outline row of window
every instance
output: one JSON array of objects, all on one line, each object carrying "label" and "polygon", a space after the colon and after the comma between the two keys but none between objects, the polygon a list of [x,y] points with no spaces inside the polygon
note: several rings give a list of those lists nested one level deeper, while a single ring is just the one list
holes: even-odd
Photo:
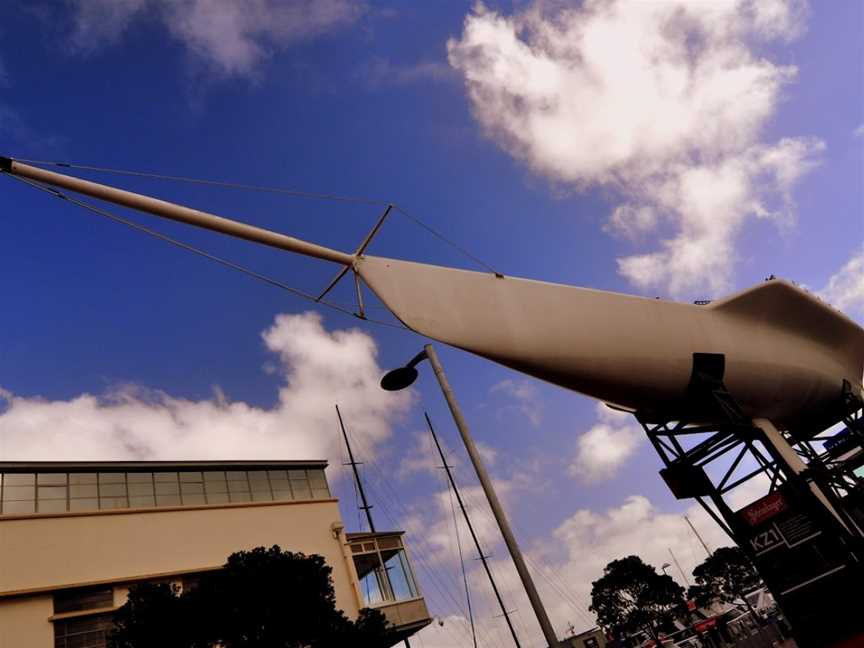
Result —
[{"label": "row of window", "polygon": [[107,648],[109,635],[113,626],[112,616],[106,614],[54,621],[54,648]]},{"label": "row of window", "polygon": [[0,514],[50,513],[107,509],[219,504],[244,502],[321,499],[331,498],[323,469],[293,469],[287,470],[139,472],[63,473],[0,473]]},{"label": "row of window", "polygon": [[[95,615],[54,620],[54,648],[106,648],[109,632],[113,626],[112,616],[108,614]],[[109,608],[114,606],[113,587],[109,586],[89,587],[56,591],[53,596],[53,613],[59,614]]]}]

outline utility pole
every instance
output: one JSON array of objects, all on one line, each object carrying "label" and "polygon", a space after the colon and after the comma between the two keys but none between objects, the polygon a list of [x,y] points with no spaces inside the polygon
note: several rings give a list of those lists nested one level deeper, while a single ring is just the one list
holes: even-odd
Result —
[{"label": "utility pole", "polygon": [[683,515],[685,520],[694,534],[702,545],[706,552],[708,557],[711,557],[712,553],[707,545],[692,523],[687,515]]},{"label": "utility pole", "polygon": [[[520,648],[520,643],[494,579],[493,575],[474,529],[443,451],[428,414],[424,413],[429,429],[438,451],[451,486],[453,490],[480,559],[485,570],[496,598],[516,646]],[[474,636],[474,644],[476,648],[476,636]],[[470,614],[470,597],[468,603]]]}]

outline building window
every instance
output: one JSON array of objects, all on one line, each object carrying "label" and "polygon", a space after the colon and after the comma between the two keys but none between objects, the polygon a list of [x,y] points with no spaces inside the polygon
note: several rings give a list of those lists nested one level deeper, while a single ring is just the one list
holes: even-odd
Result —
[{"label": "building window", "polygon": [[127,494],[126,477],[126,473],[99,473],[98,480],[99,508],[104,510],[128,508],[129,504]]},{"label": "building window", "polygon": [[249,471],[248,474],[251,496],[253,501],[272,501],[273,497],[267,471],[259,470],[261,471]]},{"label": "building window", "polygon": [[130,472],[68,473],[0,473],[0,515],[76,512],[117,509],[212,505],[247,502],[329,499],[331,495],[323,469],[270,470]]},{"label": "building window", "polygon": [[127,473],[127,488],[130,508],[153,508],[156,504],[155,497],[154,476],[152,472],[143,472],[139,473]]},{"label": "building window", "polygon": [[331,497],[324,471],[320,469],[318,470],[311,470],[307,471],[312,491],[312,495],[314,499],[326,499]]},{"label": "building window", "polygon": [[366,605],[372,606],[392,599],[386,583],[386,574],[383,569],[378,554],[370,553],[353,557],[360,582],[360,588]]},{"label": "building window", "polygon": [[370,606],[415,598],[419,596],[419,591],[399,536],[386,537],[366,538],[350,544],[353,557],[365,603]]},{"label": "building window", "polygon": [[58,614],[104,608],[113,607],[113,587],[101,587],[79,588],[58,591],[54,593],[53,599],[54,613]]},{"label": "building window", "polygon": [[230,502],[251,502],[250,487],[246,471],[227,471],[226,475]]},{"label": "building window", "polygon": [[5,474],[2,485],[2,512],[7,514],[28,513],[34,513],[36,500],[35,474]]},{"label": "building window", "polygon": [[390,582],[390,585],[394,600],[404,600],[417,597],[418,593],[410,568],[408,564],[404,549],[399,548],[394,550],[381,550],[381,557]]},{"label": "building window", "polygon": [[202,505],[206,503],[204,492],[204,483],[202,473],[198,471],[179,472],[181,497],[183,505]]},{"label": "building window", "polygon": [[54,621],[55,648],[106,648],[109,634],[113,626],[112,617],[108,615],[95,615],[97,616],[81,617]]}]

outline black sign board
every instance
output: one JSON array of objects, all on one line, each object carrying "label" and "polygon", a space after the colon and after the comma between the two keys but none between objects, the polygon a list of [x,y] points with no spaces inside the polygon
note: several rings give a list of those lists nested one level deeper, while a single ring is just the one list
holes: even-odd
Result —
[{"label": "black sign board", "polygon": [[818,643],[825,639],[809,634],[819,628],[845,633],[859,629],[864,631],[864,621],[860,612],[854,613],[850,607],[858,605],[849,593],[859,591],[861,570],[845,542],[824,511],[819,510],[809,493],[802,495],[788,487],[781,488],[736,512],[743,523],[738,525],[739,542],[746,543],[753,552],[757,569],[794,627],[800,647],[826,645]]}]

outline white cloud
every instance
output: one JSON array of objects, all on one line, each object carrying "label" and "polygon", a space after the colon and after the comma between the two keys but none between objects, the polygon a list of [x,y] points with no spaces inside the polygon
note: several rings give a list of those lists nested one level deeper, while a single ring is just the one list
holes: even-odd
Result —
[{"label": "white cloud", "polygon": [[593,483],[612,478],[635,452],[644,437],[644,433],[631,415],[613,410],[601,403],[596,406],[598,420],[590,429],[579,436],[576,443],[576,453],[568,468],[568,473],[584,483]]},{"label": "white cloud", "polygon": [[853,136],[856,137],[864,137],[864,124],[863,124],[859,126],[853,131]]},{"label": "white cloud", "polygon": [[[550,496],[548,489],[527,487],[530,480],[542,473],[535,468],[521,471],[522,476],[502,483],[506,507],[536,586],[557,632],[563,636],[571,622],[578,632],[593,627],[596,621],[589,611],[591,584],[601,576],[605,565],[612,560],[629,555],[638,555],[658,570],[668,563],[667,572],[683,586],[692,581],[692,569],[706,558],[705,550],[684,519],[685,514],[711,550],[733,544],[720,528],[692,499],[683,510],[663,510],[642,494],[631,494],[604,511],[581,508],[566,516],[549,533],[538,533],[533,525],[527,530],[519,525],[519,517],[513,510],[516,503],[523,509]],[[520,582],[480,489],[474,487],[462,490],[475,524],[480,529],[484,550],[493,555],[491,566],[507,608],[517,611],[514,620],[523,645],[538,648],[545,645]],[[461,599],[462,586],[454,542],[452,515],[445,490],[435,496],[434,506],[418,506],[410,525],[412,546],[428,559],[434,560],[434,572],[449,582],[452,593]],[[464,527],[460,526],[478,632],[496,645],[509,643],[507,631],[481,565],[471,560],[474,554]],[[467,624],[450,599],[439,603],[439,609],[446,610],[445,626],[426,629],[421,636],[432,646],[449,646],[458,643],[470,643]],[[768,492],[768,480],[762,475],[734,489],[726,498],[734,511]],[[611,411],[600,416],[617,426],[624,414]],[[684,572],[683,576],[674,562],[670,549]],[[745,473],[753,466],[742,466]],[[426,574],[421,574],[421,581],[426,582]]]},{"label": "white cloud", "polygon": [[[622,498],[620,503],[605,510],[580,509],[565,517],[548,535],[528,534],[516,524],[515,530],[533,578],[555,629],[562,635],[572,622],[578,632],[595,626],[595,620],[589,611],[591,584],[601,576],[605,565],[612,560],[629,555],[638,555],[658,570],[668,563],[667,572],[683,586],[692,581],[692,569],[706,558],[705,550],[684,519],[686,514],[710,550],[733,543],[700,506],[692,503],[683,511],[663,511],[642,494]],[[506,552],[488,508],[476,505],[483,495],[475,489],[466,498],[472,508],[472,521],[482,526],[484,549],[494,554],[491,566],[506,606],[518,610],[517,628],[524,645],[543,648],[542,637],[519,579]],[[439,495],[437,513],[439,520],[419,527],[411,539],[413,543],[431,531],[434,544],[423,548],[425,556],[435,556],[438,574],[453,573],[451,587],[461,598],[461,584],[453,541],[452,519],[448,502]],[[506,643],[506,630],[488,583],[480,564],[469,562],[469,578],[475,615],[482,637],[501,636]],[[455,614],[445,620],[445,628],[431,628],[422,636],[435,646],[452,645],[454,635],[466,642],[467,626],[464,619]],[[757,478],[736,489],[727,500],[735,510],[767,492],[767,479]],[[525,492],[512,488],[508,493],[511,503],[516,495],[524,496]],[[463,551],[469,545],[463,529]],[[683,577],[672,557],[673,553],[683,571]]]},{"label": "white cloud", "polygon": [[[414,433],[415,444],[411,450],[400,459],[397,475],[400,480],[416,474],[423,473],[437,475],[445,475],[439,453],[429,432],[423,431]],[[487,469],[494,465],[498,457],[498,451],[493,447],[480,441],[475,441],[475,445]],[[455,467],[463,464],[462,457],[464,453],[456,453],[448,447],[442,438],[440,430],[438,430],[438,436],[449,465]]]},{"label": "white cloud", "polygon": [[501,413],[514,409],[520,412],[526,417],[533,427],[539,427],[542,420],[543,409],[539,393],[536,386],[530,379],[506,379],[497,383],[490,388],[490,394],[501,394],[510,399],[510,402],[497,410]]},{"label": "white cloud", "polygon": [[824,288],[817,293],[820,297],[837,308],[852,313],[864,314],[864,246],[847,261],[842,268],[832,275]]},{"label": "white cloud", "polygon": [[240,3],[229,0],[73,0],[74,16],[73,47],[79,51],[86,52],[117,42],[135,21],[147,17],[155,19],[162,26],[192,54],[216,73],[226,76],[245,76],[254,72],[255,68],[275,50],[352,24],[365,12],[365,4],[359,0],[246,0]]},{"label": "white cloud", "polygon": [[480,441],[475,441],[476,447],[480,455],[482,460],[487,468],[495,464],[498,457],[498,450],[492,446]]},{"label": "white cloud", "polygon": [[441,82],[447,82],[458,78],[456,72],[444,61],[424,60],[409,64],[395,64],[383,58],[374,58],[359,68],[357,75],[361,80],[372,86],[410,85],[416,83]]},{"label": "white cloud", "polygon": [[464,616],[454,614],[439,617],[433,620],[433,623],[423,629],[418,633],[411,637],[411,641],[425,648],[452,648],[456,646],[471,645],[469,622]]},{"label": "white cloud", "polygon": [[402,479],[417,473],[435,474],[442,470],[440,457],[431,435],[427,432],[416,432],[414,435],[415,445],[400,461],[398,472],[398,477]]},{"label": "white cloud", "polygon": [[[664,564],[669,564],[665,571],[683,586],[692,581],[692,569],[706,558],[706,553],[684,519],[685,513],[711,549],[732,545],[731,541],[700,507],[693,505],[683,512],[665,512],[660,510],[647,498],[641,495],[630,495],[618,505],[601,512],[584,509],[577,510],[561,522],[548,538],[535,540],[527,549],[529,568],[554,627],[561,634],[571,622],[578,632],[595,626],[595,619],[588,610],[592,582],[602,576],[604,567],[612,560],[631,555],[638,555],[659,572]],[[522,618],[528,626],[526,633],[530,638],[541,636],[517,576],[509,560],[503,557],[494,564],[507,605],[524,611]],[[683,577],[672,558],[673,552],[684,573]],[[535,642],[531,645],[542,647],[543,643]]]},{"label": "white cloud", "polygon": [[657,226],[659,218],[655,208],[644,205],[622,204],[614,209],[604,230],[611,233],[634,241],[638,241],[643,238],[645,234],[651,231]]},{"label": "white cloud", "polygon": [[322,325],[320,315],[310,312],[298,315],[280,315],[262,335],[266,347],[279,358],[282,382],[277,404],[270,409],[251,406],[245,402],[229,401],[218,390],[212,399],[193,401],[132,386],[122,386],[101,397],[85,393],[65,401],[0,393],[0,455],[5,460],[215,459],[327,459],[339,463],[341,453],[333,404],[338,403],[354,432],[363,435],[370,445],[382,442],[390,435],[390,423],[410,405],[411,393],[395,395],[382,392],[378,385],[382,371],[376,361],[376,345],[371,337],[357,329],[327,331]]},{"label": "white cloud", "polygon": [[619,272],[643,289],[662,287],[677,295],[708,287],[713,293],[727,288],[736,257],[735,244],[746,219],[756,216],[787,222],[792,214],[791,192],[798,179],[812,167],[823,145],[817,139],[785,139],[771,146],[759,142],[760,132],[777,108],[783,87],[795,78],[796,68],[773,63],[754,52],[754,44],[795,37],[804,28],[804,3],[793,0],[716,2],[592,0],[575,9],[539,1],[514,17],[501,15],[479,4],[466,18],[462,37],[448,41],[449,62],[463,75],[475,117],[489,136],[536,173],[579,190],[594,186],[612,188],[623,202],[614,210],[607,228],[628,238],[672,228],[673,236],[654,242],[660,249],[619,259]]}]

